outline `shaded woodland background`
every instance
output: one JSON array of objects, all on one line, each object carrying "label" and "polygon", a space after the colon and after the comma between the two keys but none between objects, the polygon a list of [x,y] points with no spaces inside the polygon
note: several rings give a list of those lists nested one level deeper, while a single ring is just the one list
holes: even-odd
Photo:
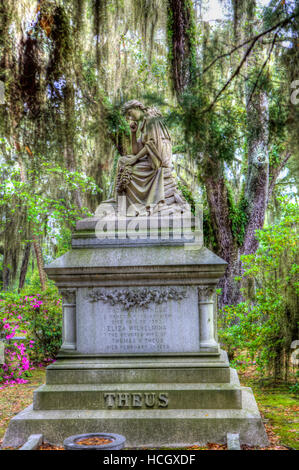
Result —
[{"label": "shaded woodland background", "polygon": [[48,287],[43,265],[70,249],[71,234],[76,220],[93,212],[101,201],[112,195],[114,176],[118,158],[130,153],[130,131],[121,111],[122,103],[133,98],[160,107],[170,128],[173,141],[174,164],[180,189],[190,203],[201,202],[204,208],[204,244],[228,262],[227,273],[219,286],[220,334],[232,357],[237,346],[242,349],[246,341],[252,358],[258,357],[262,368],[268,365],[277,377],[288,374],[292,342],[298,339],[298,207],[299,161],[298,121],[299,105],[299,1],[226,0],[217,2],[217,19],[207,16],[209,1],[201,0],[6,0],[0,4],[0,79],[4,84],[4,100],[0,107],[0,263],[3,299],[7,293],[20,291],[30,284],[44,292]]}]

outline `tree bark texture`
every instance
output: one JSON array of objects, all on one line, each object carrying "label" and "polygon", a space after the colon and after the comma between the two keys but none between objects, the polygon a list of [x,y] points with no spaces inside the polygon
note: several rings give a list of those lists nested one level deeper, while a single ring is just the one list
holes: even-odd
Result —
[{"label": "tree bark texture", "polygon": [[26,276],[28,268],[30,255],[31,249],[31,244],[32,243],[28,242],[25,247],[25,250],[24,250],[22,262],[20,270],[19,283],[19,291],[24,287],[25,281]]},{"label": "tree bark texture", "polygon": [[219,306],[222,307],[227,304],[234,304],[240,302],[240,283],[235,281],[234,278],[240,275],[241,268],[239,248],[233,236],[229,211],[228,196],[228,192],[222,168],[222,164],[218,160],[212,169],[215,171],[210,171],[211,166],[204,173],[203,178],[206,191],[211,220],[218,247],[217,254],[228,263],[227,269],[224,277],[220,282],[219,287],[222,291],[219,301]]}]

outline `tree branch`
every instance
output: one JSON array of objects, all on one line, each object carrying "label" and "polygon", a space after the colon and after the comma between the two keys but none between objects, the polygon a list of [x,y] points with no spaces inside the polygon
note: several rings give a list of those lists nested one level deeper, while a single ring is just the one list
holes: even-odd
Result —
[{"label": "tree branch", "polygon": [[268,55],[261,68],[259,72],[258,76],[251,92],[248,100],[247,105],[250,103],[254,93],[256,89],[260,78],[262,74],[264,69],[270,58],[273,51],[274,46],[280,29],[275,33],[269,52]]},{"label": "tree branch", "polygon": [[248,48],[237,68],[218,93],[212,102],[207,109],[203,111],[203,113],[208,112],[210,111],[217,101],[220,96],[239,73],[242,67],[253,48],[255,44],[258,40],[258,37],[256,37]]},{"label": "tree branch", "polygon": [[297,16],[299,16],[299,14],[297,13],[281,21],[267,30],[266,30],[251,38],[236,46],[231,50],[218,56],[204,69],[202,73],[204,73],[208,71],[214,64],[216,62],[224,57],[232,55],[233,53],[247,44],[253,41],[255,42],[263,36],[270,33],[271,32],[278,28],[280,28],[284,26]]},{"label": "tree branch", "polygon": [[[299,15],[299,13],[297,13],[276,24],[276,25],[246,41],[242,44],[235,47],[233,51],[237,50],[244,45],[251,42],[249,46],[237,68],[218,93],[212,102],[202,113],[208,112],[211,110],[219,98],[220,96],[239,73],[247,58],[251,52],[256,43],[262,36],[271,32],[278,28],[280,29],[287,24],[293,19]],[[228,53],[224,55],[228,55],[233,52]],[[214,61],[215,62],[216,58]]]},{"label": "tree branch", "polygon": [[[264,35],[278,28],[280,29],[288,23],[295,17],[299,16],[299,13],[293,15],[278,23],[274,26],[263,32],[251,39],[251,44],[249,46],[237,68],[225,84],[217,94],[212,102],[202,113],[208,112],[212,109],[215,104],[220,96],[239,73],[247,58],[251,52],[257,41]],[[250,42],[250,40],[243,43],[243,45]],[[239,48],[240,46],[236,46]]]},{"label": "tree branch", "polygon": [[273,168],[272,167],[272,171],[270,175],[271,180],[269,184],[268,195],[268,201],[269,201],[272,195],[274,187],[275,187],[276,181],[280,173],[285,166],[292,154],[289,152],[287,152],[285,156],[278,166]]}]

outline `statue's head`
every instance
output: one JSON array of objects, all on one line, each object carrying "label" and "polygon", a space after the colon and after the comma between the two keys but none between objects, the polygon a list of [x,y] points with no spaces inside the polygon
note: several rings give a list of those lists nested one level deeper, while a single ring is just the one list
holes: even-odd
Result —
[{"label": "statue's head", "polygon": [[146,108],[142,103],[137,100],[131,100],[127,102],[126,102],[123,107],[123,111],[126,117],[127,118],[134,121],[139,121],[143,119]]},{"label": "statue's head", "polygon": [[137,100],[131,100],[126,102],[123,107],[123,111],[127,119],[138,122],[145,118],[148,120],[157,120],[157,118],[161,118],[162,116],[161,112],[155,107],[147,107]]}]

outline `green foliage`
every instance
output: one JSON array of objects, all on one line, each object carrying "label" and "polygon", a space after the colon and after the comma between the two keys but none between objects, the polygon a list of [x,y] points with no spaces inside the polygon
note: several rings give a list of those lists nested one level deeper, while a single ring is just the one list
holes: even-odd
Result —
[{"label": "green foliage", "polygon": [[279,146],[274,144],[269,151],[269,160],[270,166],[274,168],[278,166],[280,163],[281,159],[281,155],[282,151],[279,147]]},{"label": "green foliage", "polygon": [[39,307],[29,310],[26,317],[28,322],[28,334],[33,341],[35,342],[30,355],[31,359],[34,363],[47,361],[55,359],[56,356],[61,345],[62,329],[62,322],[61,299],[56,288],[50,287],[44,292],[39,297],[42,303]]},{"label": "green foliage", "polygon": [[[52,197],[49,185],[53,184],[60,190],[61,194],[71,191],[78,190],[85,192],[90,191],[95,193],[99,190],[92,179],[76,171],[70,172],[59,166],[53,166],[45,162],[41,164],[43,169],[43,173],[40,179],[36,182],[36,177],[35,170],[28,171],[28,181],[22,181],[20,174],[20,169],[11,165],[0,165],[1,176],[0,191],[1,198],[0,205],[6,208],[6,218],[13,218],[15,213],[18,211],[26,214],[26,218],[31,227],[31,233],[36,236],[42,235],[47,231],[52,230],[54,234],[58,227],[63,227],[67,224],[74,226],[77,219],[82,216],[82,210],[70,201],[63,198]],[[83,211],[87,216],[89,212],[86,207]],[[49,225],[49,219],[52,219],[52,226]],[[27,226],[25,226],[25,235]]]},{"label": "green foliage", "polygon": [[229,215],[231,222],[232,232],[235,240],[239,246],[242,246],[244,241],[245,233],[246,228],[248,220],[248,216],[247,212],[248,202],[245,197],[243,191],[237,203],[235,203],[233,195],[231,186],[227,183],[228,194],[229,210]]},{"label": "green foliage", "polygon": [[128,123],[125,118],[119,105],[112,105],[111,103],[107,102],[106,104],[107,108],[106,113],[106,118],[108,126],[109,131],[113,134],[115,135],[121,132],[124,133],[126,137],[130,137],[130,128]]},{"label": "green foliage", "polygon": [[69,228],[63,227],[57,235],[56,233],[56,244],[57,242],[55,253],[55,257],[59,257],[61,256],[71,249],[72,232]]},{"label": "green foliage", "polygon": [[113,105],[106,99],[104,100],[105,106],[105,120],[107,125],[107,129],[111,137],[114,142],[119,154],[122,155],[127,152],[124,150],[128,147],[128,143],[130,138],[130,129],[129,125],[124,116],[121,108],[119,103]]},{"label": "green foliage", "polygon": [[45,20],[50,18],[53,23],[49,35],[50,38],[53,42],[52,57],[48,69],[48,75],[51,80],[59,80],[66,70],[66,65],[70,59],[70,55],[73,49],[72,46],[72,32],[68,15],[65,8],[61,5],[56,5],[52,2],[42,2],[41,9],[41,17],[44,16]]},{"label": "green foliage", "polygon": [[185,185],[183,184],[179,181],[177,181],[177,186],[178,188],[181,192],[183,196],[189,205],[190,205],[192,213],[195,214],[195,210],[196,202],[193,195],[191,190]]},{"label": "green foliage", "polygon": [[263,13],[263,25],[264,29],[268,29],[274,25],[281,21],[288,16],[289,16],[299,10],[299,6],[297,1],[285,1],[271,0],[268,5],[264,8]]},{"label": "green foliage", "polygon": [[206,206],[204,206],[203,211],[203,227],[204,245],[211,249],[212,251],[216,251],[218,247],[217,242],[212,224],[211,218],[209,210]]},{"label": "green foliage", "polygon": [[170,113],[168,119],[170,123],[178,125],[184,130],[184,135],[190,151],[193,158],[198,159],[200,155],[204,155],[216,160],[228,162],[232,162],[235,156],[236,149],[239,144],[238,139],[239,126],[243,125],[244,113],[240,110],[235,110],[231,108],[231,104],[227,101],[227,106],[223,106],[220,112],[213,112],[203,113],[208,105],[208,95],[202,90],[197,90],[197,94],[187,92],[182,95],[180,101],[180,109]]},{"label": "green foliage", "polygon": [[252,358],[256,359],[259,370],[263,372],[270,371],[277,378],[281,376],[283,370],[287,377],[292,341],[298,339],[298,306],[299,284],[298,280],[299,266],[299,254],[298,233],[299,213],[297,205],[289,202],[282,207],[282,218],[280,222],[257,232],[257,236],[260,244],[256,254],[241,257],[244,270],[243,283],[255,284],[255,289],[242,289],[247,300],[235,306],[228,306],[223,309],[220,319],[220,330],[219,335],[224,344],[229,348],[247,349]]},{"label": "green foliage", "polygon": [[295,395],[299,395],[299,384],[297,381],[295,384],[290,386],[289,389],[291,393]]}]

